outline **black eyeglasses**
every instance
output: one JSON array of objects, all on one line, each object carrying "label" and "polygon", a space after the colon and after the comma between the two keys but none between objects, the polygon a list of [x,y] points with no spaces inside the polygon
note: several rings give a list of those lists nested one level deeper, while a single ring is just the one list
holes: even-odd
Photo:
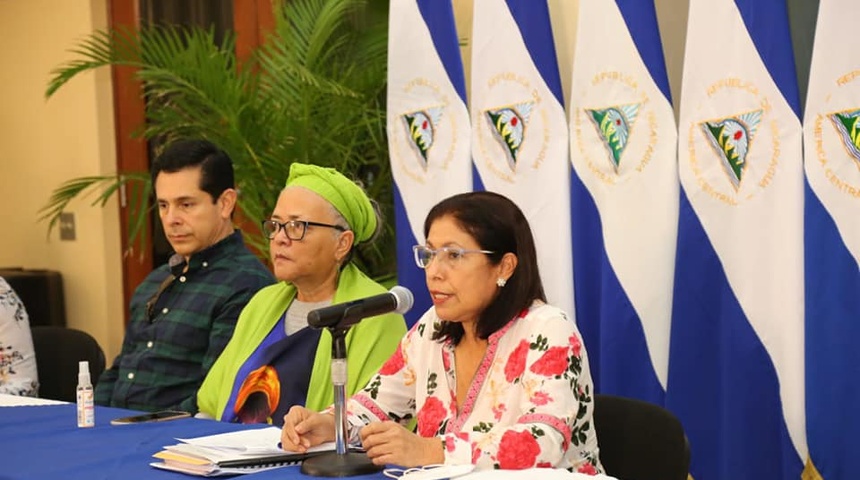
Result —
[{"label": "black eyeglasses", "polygon": [[276,236],[279,230],[283,229],[286,235],[290,240],[299,241],[303,239],[306,233],[308,226],[315,226],[335,229],[342,232],[348,230],[342,226],[302,220],[292,220],[282,223],[271,219],[261,221],[262,231],[267,238],[272,239]]},{"label": "black eyeglasses", "polygon": [[146,313],[148,319],[150,323],[154,321],[155,312],[154,308],[160,296],[171,284],[176,278],[182,274],[186,266],[186,260],[180,254],[174,254],[169,258],[168,263],[170,270],[170,274],[162,281],[157,290],[147,301],[145,305]]}]

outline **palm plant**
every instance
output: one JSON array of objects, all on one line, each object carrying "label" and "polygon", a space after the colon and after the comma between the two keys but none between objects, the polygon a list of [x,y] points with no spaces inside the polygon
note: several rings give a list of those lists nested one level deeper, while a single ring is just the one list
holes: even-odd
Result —
[{"label": "palm plant", "polygon": [[[241,212],[254,222],[269,215],[293,161],[333,167],[362,182],[371,197],[378,201],[385,215],[391,212],[392,184],[384,131],[384,97],[387,37],[384,18],[368,13],[364,0],[293,0],[275,9],[275,30],[247,62],[236,59],[234,38],[230,34],[218,45],[211,30],[146,27],[136,30],[97,31],[79,43],[73,51],[78,57],[54,70],[46,93],[48,97],[81,72],[110,65],[135,67],[147,101],[147,123],[137,134],[160,145],[181,137],[206,138],[225,150],[233,158]],[[136,181],[140,194],[131,205],[130,238],[145,238],[146,216],[152,211],[151,186],[147,172],[120,172],[114,175],[72,179],[56,189],[41,212],[51,231],[68,202],[82,194],[98,191],[95,203],[104,205],[122,185]],[[381,280],[394,274],[393,229],[388,225],[378,241],[357,253],[356,259],[367,273]],[[262,253],[268,245],[260,236],[250,235],[245,239]]]}]

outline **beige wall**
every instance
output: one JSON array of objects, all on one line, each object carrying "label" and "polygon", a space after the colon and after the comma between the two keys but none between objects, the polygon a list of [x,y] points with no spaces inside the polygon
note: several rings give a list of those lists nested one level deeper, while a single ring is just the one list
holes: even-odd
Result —
[{"label": "beige wall", "polygon": [[49,197],[51,190],[67,179],[80,176],[114,173],[115,169],[115,151],[110,74],[108,70],[80,75],[49,100],[43,97],[50,70],[72,57],[67,50],[88,33],[107,26],[107,0],[0,0],[0,166],[0,217],[5,227],[0,238],[0,266],[58,270],[63,276],[68,326],[90,332],[105,350],[109,360],[117,353],[122,339],[123,316],[118,208],[114,202],[105,208],[89,207],[91,200],[77,201],[67,210],[75,214],[77,237],[76,241],[60,241],[56,231],[47,237],[47,224],[37,222],[37,212]]}]

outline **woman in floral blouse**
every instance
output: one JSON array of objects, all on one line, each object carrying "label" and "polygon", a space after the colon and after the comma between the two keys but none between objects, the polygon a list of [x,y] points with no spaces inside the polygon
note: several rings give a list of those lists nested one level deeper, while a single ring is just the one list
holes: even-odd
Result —
[{"label": "woman in floral blouse", "polygon": [[23,304],[16,293],[2,276],[0,279],[0,393],[14,395],[36,397],[38,392],[38,384],[37,367],[28,316]]},{"label": "woman in floral blouse", "polygon": [[[593,422],[593,388],[585,349],[575,325],[562,310],[546,304],[532,235],[522,211],[506,197],[490,192],[475,192],[452,196],[433,207],[424,224],[426,246],[414,246],[416,263],[426,270],[426,280],[434,305],[404,337],[395,353],[363,390],[353,396],[348,403],[351,443],[360,441],[375,464],[394,464],[408,467],[435,464],[474,464],[479,468],[523,469],[533,467],[567,468],[586,473],[602,472]],[[334,418],[331,412],[319,413],[294,406],[285,417],[281,443],[286,450],[297,451],[334,439]],[[403,427],[416,417],[417,434]]]}]

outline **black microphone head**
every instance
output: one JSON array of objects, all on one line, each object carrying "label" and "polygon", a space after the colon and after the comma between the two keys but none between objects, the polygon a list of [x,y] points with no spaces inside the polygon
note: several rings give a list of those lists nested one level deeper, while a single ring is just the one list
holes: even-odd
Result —
[{"label": "black microphone head", "polygon": [[412,292],[405,287],[398,285],[390,289],[389,293],[390,293],[396,298],[396,307],[394,312],[401,314],[408,312],[412,307],[414,303],[414,298]]},{"label": "black microphone head", "polygon": [[402,314],[410,310],[414,302],[413,294],[407,288],[400,286],[395,286],[390,291],[373,296],[337,304],[310,311],[307,317],[309,325],[316,328],[347,328],[364,318],[385,314],[390,312],[394,312]]}]

